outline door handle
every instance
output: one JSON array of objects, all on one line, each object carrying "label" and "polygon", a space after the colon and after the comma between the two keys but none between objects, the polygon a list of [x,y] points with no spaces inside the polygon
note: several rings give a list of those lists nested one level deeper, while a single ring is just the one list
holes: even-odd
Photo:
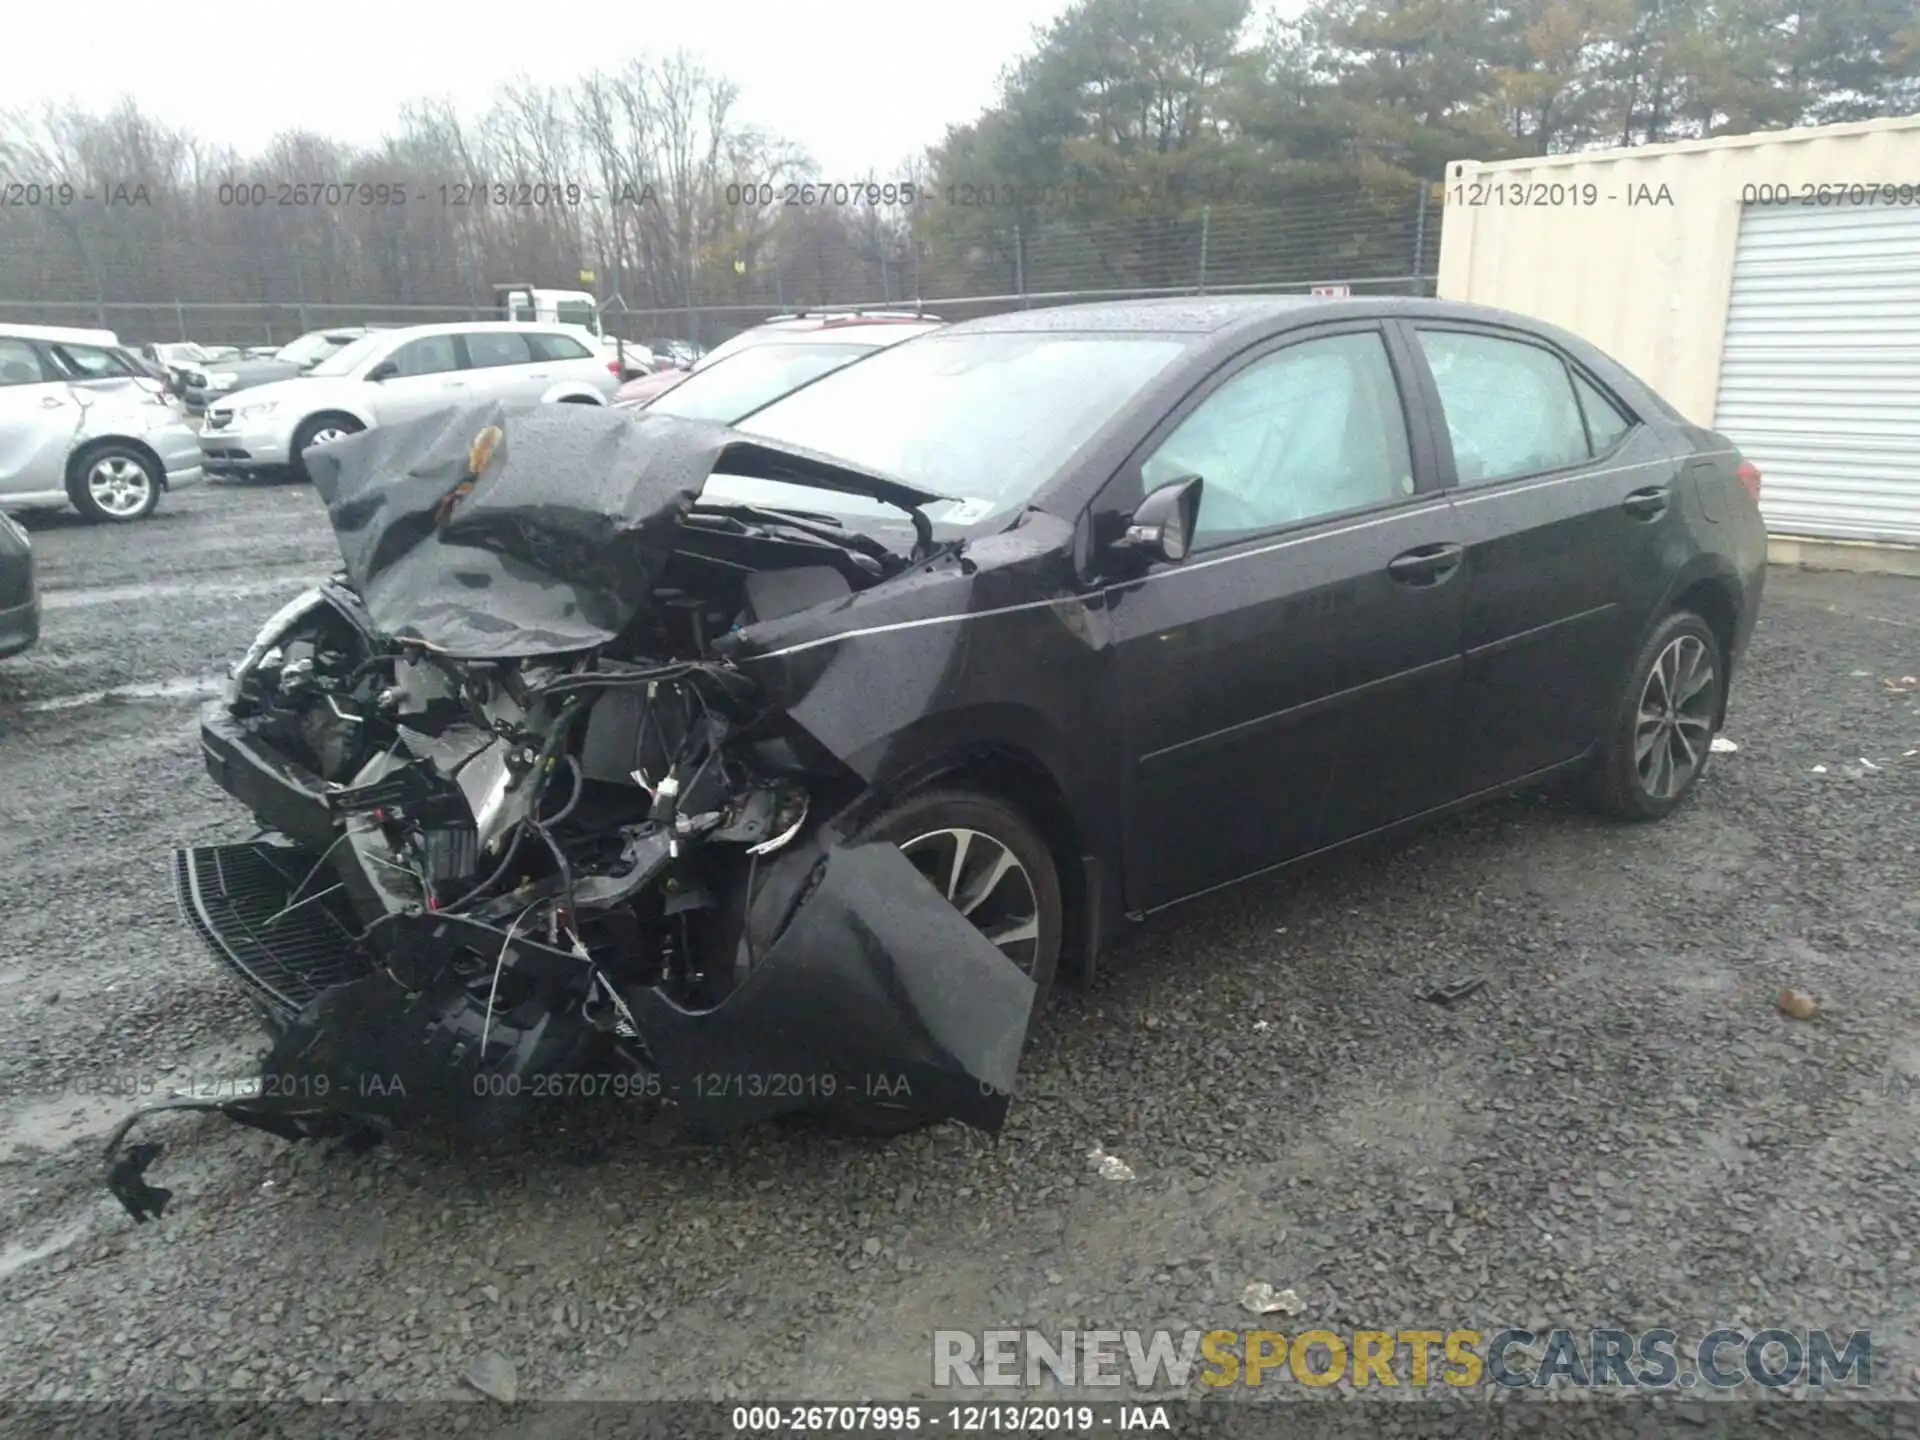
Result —
[{"label": "door handle", "polygon": [[1644,488],[1630,493],[1622,503],[1621,508],[1636,519],[1647,520],[1658,519],[1670,506],[1670,488],[1664,485]]},{"label": "door handle", "polygon": [[42,408],[61,408],[67,402],[59,396],[44,396],[41,401]]},{"label": "door handle", "polygon": [[1414,548],[1396,557],[1387,566],[1388,576],[1400,583],[1418,587],[1427,587],[1441,584],[1460,568],[1464,552],[1460,545],[1448,542],[1441,542]]}]

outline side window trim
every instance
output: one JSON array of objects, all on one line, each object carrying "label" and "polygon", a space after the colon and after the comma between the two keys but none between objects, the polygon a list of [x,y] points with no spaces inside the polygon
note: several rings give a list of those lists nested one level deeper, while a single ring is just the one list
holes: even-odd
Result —
[{"label": "side window trim", "polygon": [[1625,427],[1610,445],[1603,451],[1594,450],[1592,435],[1592,418],[1586,414],[1587,406],[1581,398],[1577,383],[1575,387],[1576,403],[1587,431],[1589,448],[1594,462],[1611,457],[1646,423],[1632,408],[1621,401],[1613,390],[1570,357],[1562,355],[1563,362],[1574,379],[1588,386],[1616,411],[1625,422]]},{"label": "side window trim", "polygon": [[1401,390],[1415,469],[1415,496],[1451,491],[1456,482],[1453,455],[1436,384],[1414,333],[1414,321],[1396,318],[1388,320],[1382,327]]},{"label": "side window trim", "polygon": [[[1413,360],[1423,377],[1422,391],[1430,396],[1434,437],[1444,459],[1445,488],[1489,492],[1517,483],[1532,482],[1573,474],[1594,465],[1598,457],[1593,455],[1590,426],[1572,381],[1577,368],[1561,350],[1543,338],[1527,332],[1447,318],[1418,318],[1405,322]],[[1573,463],[1512,475],[1470,486],[1460,484],[1450,429],[1434,375],[1418,337],[1421,331],[1465,334],[1530,346],[1553,357],[1560,365],[1576,415],[1580,420],[1588,455]],[[1616,444],[1623,443],[1638,421],[1634,421]],[[1605,387],[1596,386],[1604,396],[1610,394]]]},{"label": "side window trim", "polygon": [[1199,407],[1246,369],[1282,351],[1305,343],[1352,334],[1373,334],[1380,337],[1400,409],[1414,481],[1413,492],[1348,511],[1290,521],[1203,547],[1211,553],[1227,552],[1239,546],[1335,522],[1350,523],[1353,519],[1431,500],[1440,491],[1434,453],[1425,432],[1425,417],[1414,407],[1411,383],[1414,376],[1405,369],[1406,359],[1394,346],[1389,323],[1376,320],[1349,320],[1293,329],[1260,340],[1235,353],[1198,380],[1137,446],[1102,487],[1089,509],[1099,510],[1117,487],[1144,497],[1144,465]]}]

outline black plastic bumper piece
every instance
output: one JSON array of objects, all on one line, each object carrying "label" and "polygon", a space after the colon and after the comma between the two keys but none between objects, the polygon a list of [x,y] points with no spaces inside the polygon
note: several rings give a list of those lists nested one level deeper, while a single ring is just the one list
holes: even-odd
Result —
[{"label": "black plastic bumper piece", "polygon": [[337,839],[336,819],[329,805],[326,785],[317,775],[285,759],[257,741],[233,718],[224,699],[205,704],[201,713],[201,745],[207,772],[223,789],[247,806],[265,827],[280,832],[319,854]]}]

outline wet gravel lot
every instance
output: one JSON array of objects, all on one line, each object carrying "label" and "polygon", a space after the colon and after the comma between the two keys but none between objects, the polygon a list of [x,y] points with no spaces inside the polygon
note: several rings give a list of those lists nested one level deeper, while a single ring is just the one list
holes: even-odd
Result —
[{"label": "wet gravel lot", "polygon": [[[242,1076],[259,1042],[246,1009],[173,910],[169,847],[249,834],[247,818],[201,771],[194,711],[269,612],[335,559],[313,494],[297,486],[213,486],[166,500],[153,522],[114,530],[31,516],[45,594],[43,644],[0,668],[0,1011],[0,1400],[178,1396],[462,1398],[461,1372],[487,1350],[512,1362],[521,1397],[897,1398],[928,1393],[931,1328],[1241,1326],[1248,1282],[1293,1288],[1307,1307],[1291,1328],[1618,1327],[1873,1329],[1879,1392],[1920,1393],[1920,1177],[1914,1172],[1920,1083],[1920,689],[1920,581],[1776,572],[1727,733],[1735,740],[1684,812],[1653,828],[1606,825],[1558,797],[1521,798],[1423,835],[1197,902],[1133,934],[1090,987],[1067,989],[1030,1050],[1023,1098],[997,1142],[949,1125],[891,1142],[851,1139],[808,1124],[769,1125],[713,1149],[664,1144],[620,1101],[579,1108],[494,1151],[463,1153],[421,1134],[362,1159],[286,1144],[213,1117],[162,1118],[154,1180],[177,1191],[163,1222],[136,1228],[100,1186],[97,1145],[138,1097]],[[1484,990],[1447,1008],[1415,998],[1430,977],[1485,976]],[[1819,998],[1811,1021],[1775,1009],[1783,984]],[[1133,1175],[1105,1179],[1086,1157],[1097,1143]]]}]

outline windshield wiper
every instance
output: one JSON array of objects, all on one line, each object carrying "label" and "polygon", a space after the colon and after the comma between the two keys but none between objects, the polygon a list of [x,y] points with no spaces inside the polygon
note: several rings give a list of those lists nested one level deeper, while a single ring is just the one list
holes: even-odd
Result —
[{"label": "windshield wiper", "polygon": [[872,538],[847,529],[841,521],[833,516],[804,511],[702,500],[697,502],[691,520],[699,518],[700,512],[707,512],[717,518],[729,518],[737,521],[752,520],[789,530],[883,562],[898,562],[897,552]]},{"label": "windshield wiper", "polygon": [[837,517],[824,512],[815,512],[792,508],[756,505],[750,503],[717,501],[701,498],[695,502],[695,508],[775,520],[783,523],[797,520],[828,527],[836,531],[844,530],[844,523]]}]

